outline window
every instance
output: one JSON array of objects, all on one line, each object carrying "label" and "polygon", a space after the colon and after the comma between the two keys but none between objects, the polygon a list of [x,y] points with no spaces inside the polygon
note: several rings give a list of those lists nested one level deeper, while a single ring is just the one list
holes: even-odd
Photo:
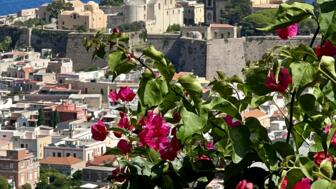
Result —
[{"label": "window", "polygon": [[104,89],[101,89],[100,92],[103,96],[104,94]]},{"label": "window", "polygon": [[214,38],[217,38],[217,32],[214,32]]},{"label": "window", "polygon": [[66,24],[64,22],[64,21],[62,21],[62,25]]},{"label": "window", "polygon": [[221,34],[221,38],[223,39],[224,38],[224,34],[222,32]]},{"label": "window", "polygon": [[212,0],[208,0],[207,2],[209,7],[210,6],[211,8],[212,4]]},{"label": "window", "polygon": [[66,153],[66,156],[69,157],[70,155],[70,153]]},{"label": "window", "polygon": [[21,148],[24,148],[24,144],[21,144]]},{"label": "window", "polygon": [[160,10],[161,9],[160,2],[158,5],[158,9]]},{"label": "window", "polygon": [[77,17],[77,15],[75,13],[73,16],[73,19],[76,19]]},{"label": "window", "polygon": [[20,168],[24,168],[25,164],[25,162],[23,161],[21,162],[20,163]]},{"label": "window", "polygon": [[87,94],[88,93],[88,89],[86,88],[85,87],[84,93]]},{"label": "window", "polygon": [[58,157],[62,157],[60,152],[58,152],[57,155]]},{"label": "window", "polygon": [[4,135],[3,134],[3,138],[6,138],[8,136]]},{"label": "window", "polygon": [[13,169],[14,168],[13,163],[10,163],[9,165],[10,169]]},{"label": "window", "polygon": [[29,149],[28,148],[28,144],[25,144],[25,148]]},{"label": "window", "polygon": [[73,155],[75,158],[77,156],[75,152]]},{"label": "window", "polygon": [[54,153],[53,151],[53,157],[57,156],[56,155],[55,151]]},{"label": "window", "polygon": [[230,38],[231,33],[229,31],[228,34],[228,38]]}]

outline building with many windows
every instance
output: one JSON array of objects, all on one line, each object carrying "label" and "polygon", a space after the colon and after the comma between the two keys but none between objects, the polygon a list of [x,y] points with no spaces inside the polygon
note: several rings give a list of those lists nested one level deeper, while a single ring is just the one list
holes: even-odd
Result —
[{"label": "building with many windows", "polygon": [[33,154],[28,152],[26,149],[17,149],[13,150],[0,150],[0,175],[6,178],[7,179],[14,181],[16,188],[20,188],[21,186],[26,184],[28,183],[34,188],[35,184],[38,182],[39,176],[39,164],[35,159]]}]

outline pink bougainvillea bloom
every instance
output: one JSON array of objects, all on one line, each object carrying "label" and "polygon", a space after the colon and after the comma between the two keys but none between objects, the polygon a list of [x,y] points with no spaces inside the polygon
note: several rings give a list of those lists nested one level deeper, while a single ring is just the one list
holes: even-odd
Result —
[{"label": "pink bougainvillea bloom", "polygon": [[254,186],[253,183],[248,182],[244,179],[245,180],[241,180],[236,186],[235,189],[253,189]]},{"label": "pink bougainvillea bloom", "polygon": [[212,159],[206,155],[202,155],[197,159],[200,161],[209,161]]},{"label": "pink bougainvillea bloom", "polygon": [[336,135],[334,135],[331,141],[331,145],[335,148],[336,148]]},{"label": "pink bougainvillea bloom", "polygon": [[119,28],[117,27],[116,26],[113,30],[113,34],[120,34],[121,32]]},{"label": "pink bougainvillea bloom", "polygon": [[230,115],[226,115],[224,118],[225,121],[228,126],[232,127],[236,127],[241,125],[241,122],[238,120],[234,121],[234,118]]},{"label": "pink bougainvillea bloom", "polygon": [[311,187],[311,180],[308,178],[303,178],[303,179],[299,181],[294,185],[292,189],[310,189]]},{"label": "pink bougainvillea bloom", "polygon": [[288,183],[288,179],[289,178],[285,177],[284,178],[282,181],[280,185],[280,189],[287,189]]},{"label": "pink bougainvillea bloom", "polygon": [[332,156],[327,153],[323,152],[325,151],[322,151],[315,153],[314,157],[314,161],[316,165],[320,166],[320,164],[321,164],[323,160],[328,159],[332,162],[330,163],[334,163],[334,160]]},{"label": "pink bougainvillea bloom", "polygon": [[336,46],[330,41],[328,40],[326,41],[320,46],[315,47],[314,49],[315,53],[319,59],[323,56],[332,56],[332,57],[336,55]]},{"label": "pink bougainvillea bloom", "polygon": [[100,141],[104,141],[108,135],[109,134],[108,130],[105,125],[103,121],[99,120],[97,123],[91,126],[91,130],[92,138],[95,140]]},{"label": "pink bougainvillea bloom", "polygon": [[110,101],[115,102],[119,99],[118,94],[114,91],[110,91],[108,95]]},{"label": "pink bougainvillea bloom", "polygon": [[118,123],[118,127],[120,128],[124,128],[131,131],[131,130],[135,129],[134,128],[130,123],[128,118],[125,112],[120,112],[120,119]]},{"label": "pink bougainvillea bloom", "polygon": [[176,158],[178,153],[180,149],[180,146],[178,141],[175,135],[170,141],[166,141],[160,144],[160,148],[159,151],[161,159],[165,160],[169,160],[172,161]]},{"label": "pink bougainvillea bloom", "polygon": [[324,127],[324,132],[325,134],[329,134],[330,130],[331,130],[332,126],[333,125],[329,124]]},{"label": "pink bougainvillea bloom", "polygon": [[298,24],[296,23],[293,24],[283,28],[276,29],[276,32],[278,36],[282,39],[286,40],[290,38],[292,38],[296,36],[298,32]]},{"label": "pink bougainvillea bloom", "polygon": [[118,95],[119,99],[120,99],[125,102],[126,101],[130,102],[131,101],[133,100],[136,95],[132,89],[128,87],[121,87],[118,93]]},{"label": "pink bougainvillea bloom", "polygon": [[215,148],[214,149],[214,144],[212,142],[208,142],[205,146],[208,150],[214,150]]},{"label": "pink bougainvillea bloom", "polygon": [[285,92],[289,85],[290,84],[292,83],[292,78],[290,74],[289,73],[288,69],[284,68],[283,67],[280,71],[278,78],[278,82],[276,82],[276,79],[274,74],[270,72],[267,77],[266,80],[265,86],[269,89],[273,91],[277,91],[283,93]]},{"label": "pink bougainvillea bloom", "polygon": [[130,152],[131,152],[132,146],[127,140],[122,139],[118,142],[117,147],[122,153],[122,154],[126,154]]},{"label": "pink bougainvillea bloom", "polygon": [[143,128],[139,135],[140,140],[140,144],[143,146],[147,146],[155,150],[160,153],[161,158],[164,160],[173,160],[177,156],[178,152],[180,149],[179,143],[176,137],[176,132],[174,129],[172,132],[172,136],[170,136],[170,128],[168,124],[160,114],[155,114],[152,112],[148,112],[148,113],[147,117],[142,120]]},{"label": "pink bougainvillea bloom", "polygon": [[116,136],[114,137],[121,138],[122,134],[121,132],[115,131],[112,133]]}]

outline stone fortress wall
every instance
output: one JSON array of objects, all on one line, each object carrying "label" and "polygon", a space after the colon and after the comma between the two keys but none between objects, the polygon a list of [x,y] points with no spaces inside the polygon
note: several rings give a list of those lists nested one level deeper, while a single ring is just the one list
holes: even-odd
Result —
[{"label": "stone fortress wall", "polygon": [[[184,71],[193,72],[197,75],[211,80],[216,75],[216,71],[223,71],[228,75],[232,75],[236,74],[242,76],[241,72],[245,65],[246,61],[254,61],[260,59],[267,50],[277,45],[284,45],[282,44],[295,45],[301,43],[309,44],[312,36],[299,36],[289,41],[284,41],[275,36],[248,37],[238,38],[204,40],[181,37],[175,34],[161,34],[156,35],[149,35],[147,40],[158,49],[164,52],[176,67],[177,71]],[[25,28],[19,28],[6,26],[0,28],[0,41],[7,35],[11,36],[13,40],[12,47],[32,46],[37,52],[43,48],[51,48],[54,53],[62,57],[68,57],[72,59],[74,63],[74,70],[88,70],[107,66],[106,61],[98,58],[93,60],[91,58],[92,53],[86,51],[83,45],[83,38],[95,35],[92,33],[78,33],[62,31],[49,31],[32,29],[31,36],[29,40],[29,30]],[[134,43],[139,40],[138,35],[131,35],[131,42]]]}]

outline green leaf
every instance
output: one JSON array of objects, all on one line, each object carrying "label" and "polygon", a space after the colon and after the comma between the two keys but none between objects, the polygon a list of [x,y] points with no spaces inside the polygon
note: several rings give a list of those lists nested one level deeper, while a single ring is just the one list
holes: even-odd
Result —
[{"label": "green leaf", "polygon": [[144,48],[143,54],[149,57],[159,61],[163,59],[164,58],[164,54],[161,52],[155,49],[155,48],[152,44],[151,46],[145,49]]},{"label": "green leaf", "polygon": [[323,56],[321,59],[319,66],[319,70],[325,77],[329,79],[334,83],[336,84],[336,80],[335,63],[335,59],[332,57],[327,56]]},{"label": "green leaf", "polygon": [[281,155],[282,158],[286,158],[287,156],[294,155],[294,150],[292,146],[285,142],[279,141],[275,143],[274,142],[273,146],[277,152]]},{"label": "green leaf", "polygon": [[336,25],[335,27],[336,19],[336,11],[335,9],[336,5],[336,1],[332,0],[319,0],[317,1],[318,3],[321,11],[319,19],[320,27],[320,29],[321,33],[325,36],[323,36],[325,40],[331,40],[335,45],[336,43]]},{"label": "green leaf", "polygon": [[312,131],[312,130],[307,123],[303,122],[302,122],[295,124],[293,127],[292,133],[293,135],[296,148],[302,147],[301,146],[305,140],[306,139],[307,139]]},{"label": "green leaf", "polygon": [[307,177],[311,179],[313,179],[313,177],[312,173],[315,167],[315,163],[307,157],[299,157],[298,162],[300,164],[300,168],[303,174]]},{"label": "green leaf", "polygon": [[167,82],[171,81],[175,73],[175,68],[173,64],[167,59],[163,58],[165,59],[158,60],[154,62],[154,64],[159,71],[166,80]]},{"label": "green leaf", "polygon": [[112,52],[109,56],[108,59],[108,63],[110,71],[114,72],[116,67],[117,67],[119,63],[121,63],[122,60],[126,58],[125,53],[121,51],[114,51],[116,52]]},{"label": "green leaf", "polygon": [[116,66],[114,73],[114,78],[115,78],[121,74],[126,74],[128,73],[136,67],[136,63],[133,61],[122,61],[121,63]]},{"label": "green leaf", "polygon": [[294,168],[290,169],[287,173],[288,182],[287,189],[292,189],[295,184],[296,183],[304,177],[304,175],[300,169],[298,168]]},{"label": "green leaf", "polygon": [[230,139],[232,140],[233,146],[234,151],[233,158],[232,157],[234,163],[239,163],[245,156],[249,151],[250,149],[250,139],[249,141],[250,136],[249,129],[245,126],[239,126],[237,127],[229,127],[229,131]]},{"label": "green leaf", "polygon": [[313,113],[317,111],[316,108],[316,99],[314,95],[310,94],[305,94],[299,97],[299,101],[300,105],[304,112],[305,111],[307,113]]},{"label": "green leaf", "polygon": [[319,168],[320,172],[324,175],[329,178],[332,178],[333,174],[333,167],[331,161],[327,159],[326,159],[322,161]]},{"label": "green leaf", "polygon": [[336,185],[334,183],[330,183],[330,182],[324,179],[320,179],[316,181],[311,185],[311,189],[335,189],[336,187]]},{"label": "green leaf", "polygon": [[257,108],[264,103],[268,101],[271,101],[273,98],[273,96],[253,96],[251,100],[250,106],[252,109]]},{"label": "green leaf", "polygon": [[181,113],[180,111],[182,121],[183,123],[178,130],[177,135],[178,139],[180,139],[182,143],[189,137],[193,135],[193,134],[200,133],[201,135],[202,130],[205,125],[205,120],[201,117],[196,114],[193,113],[188,111],[184,108],[182,108]]},{"label": "green leaf", "polygon": [[296,88],[302,86],[304,86],[314,81],[317,72],[315,67],[314,69],[314,66],[308,63],[302,62],[298,62],[300,63],[293,63],[290,65],[291,69],[293,82],[293,86]]},{"label": "green leaf", "polygon": [[204,105],[204,107],[208,109],[209,111],[213,110],[217,110],[230,115],[240,120],[241,120],[241,117],[238,110],[236,106],[229,101],[225,99],[217,97],[218,98],[213,98],[210,102],[210,103]]},{"label": "green leaf", "polygon": [[266,70],[263,68],[250,68],[245,71],[246,80],[246,84],[247,88],[257,95],[262,96],[267,94],[271,92],[272,91],[265,87],[266,78],[268,73],[268,70]]},{"label": "green leaf", "polygon": [[144,103],[150,107],[156,106],[162,103],[164,97],[168,92],[168,87],[166,82],[161,78],[157,78],[149,81],[148,82],[146,85],[144,93]]},{"label": "green leaf", "polygon": [[187,75],[181,76],[178,80],[178,81],[188,93],[189,95],[194,96],[199,98],[202,97],[203,92],[202,91],[203,89],[201,85],[198,81],[196,76],[189,74]]},{"label": "green leaf", "polygon": [[164,114],[171,109],[176,107],[178,102],[180,101],[181,97],[177,96],[171,89],[168,93],[163,99],[162,103],[159,105],[159,109],[162,114]]},{"label": "green leaf", "polygon": [[232,88],[229,83],[228,83],[225,81],[214,81],[213,85],[212,90],[218,93],[222,98],[226,98],[230,96],[232,96],[233,92]]},{"label": "green leaf", "polygon": [[258,29],[264,31],[271,31],[276,29],[285,27],[294,23],[297,23],[309,17],[314,15],[314,8],[312,5],[304,3],[295,2],[291,4],[289,4],[285,3],[281,4],[275,17],[276,19],[275,23],[268,26],[267,27]]},{"label": "green leaf", "polygon": [[245,122],[246,127],[249,129],[250,133],[250,139],[252,143],[257,144],[265,142],[269,142],[270,140],[268,136],[266,128],[261,125],[258,119],[257,119],[253,117],[250,117],[246,119]]}]

